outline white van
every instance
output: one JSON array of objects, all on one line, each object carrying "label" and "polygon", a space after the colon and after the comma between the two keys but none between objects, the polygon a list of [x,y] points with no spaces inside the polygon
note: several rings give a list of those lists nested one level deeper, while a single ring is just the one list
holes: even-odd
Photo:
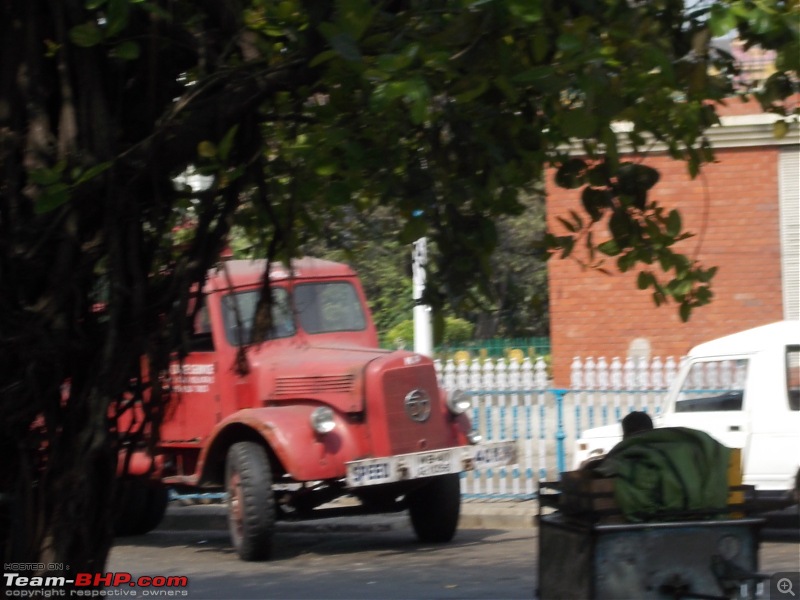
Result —
[{"label": "white van", "polygon": [[[698,345],[690,351],[668,393],[661,411],[654,421],[656,427],[681,426],[705,431],[727,446],[742,449],[743,484],[755,486],[757,502],[765,508],[778,508],[798,502],[800,487],[800,321],[783,321],[747,330]],[[607,453],[622,437],[620,424],[586,430],[577,441],[575,460],[576,467],[588,458]]]}]

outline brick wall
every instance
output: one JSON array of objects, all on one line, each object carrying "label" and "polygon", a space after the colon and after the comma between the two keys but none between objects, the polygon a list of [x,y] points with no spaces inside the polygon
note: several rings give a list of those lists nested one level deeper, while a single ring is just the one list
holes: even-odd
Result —
[{"label": "brick wall", "polygon": [[[679,248],[708,266],[717,265],[719,269],[713,283],[714,299],[710,305],[694,310],[689,323],[681,323],[674,303],[655,308],[650,292],[636,289],[636,272],[608,276],[595,271],[582,269],[574,260],[551,259],[549,266],[551,337],[555,386],[569,385],[569,366],[574,356],[627,356],[632,343],[639,338],[649,345],[649,356],[681,356],[698,343],[740,330],[782,319],[777,154],[776,147],[717,149],[717,163],[705,167],[701,176],[693,180],[688,177],[685,164],[660,155],[649,156],[645,162],[661,172],[661,180],[651,193],[666,207],[680,209],[685,229],[698,235],[680,243]],[[579,190],[563,190],[553,185],[551,172],[548,177],[548,224],[552,232],[565,233],[555,218],[573,209],[580,211]]]}]

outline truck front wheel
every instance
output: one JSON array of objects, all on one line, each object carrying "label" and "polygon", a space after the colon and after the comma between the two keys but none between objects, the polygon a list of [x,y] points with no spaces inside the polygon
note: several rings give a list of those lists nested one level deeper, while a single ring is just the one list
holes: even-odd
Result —
[{"label": "truck front wheel", "polygon": [[275,524],[275,509],[270,465],[265,449],[259,444],[252,442],[239,442],[232,445],[228,451],[225,472],[226,489],[228,496],[228,514],[229,528],[232,542],[240,558],[247,561],[265,560],[270,558]]},{"label": "truck front wheel", "polygon": [[434,543],[450,542],[455,534],[459,520],[461,499],[459,474],[449,474],[434,478],[423,486],[407,495],[407,502],[412,526],[419,540],[423,542]]}]

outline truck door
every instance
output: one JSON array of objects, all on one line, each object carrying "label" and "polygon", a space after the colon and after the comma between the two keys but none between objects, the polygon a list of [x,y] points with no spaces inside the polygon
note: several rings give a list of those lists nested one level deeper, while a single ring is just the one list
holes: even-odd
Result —
[{"label": "truck door", "polygon": [[162,432],[162,443],[201,444],[221,418],[219,383],[219,366],[212,336],[208,310],[205,305],[198,311],[190,341],[190,351],[183,361],[175,360],[170,364],[169,381],[172,392],[172,399],[166,412]]},{"label": "truck door", "polygon": [[696,359],[692,362],[675,400],[673,410],[668,410],[664,416],[664,425],[686,427],[704,431],[728,447],[737,448],[746,448],[750,428],[745,409],[745,393],[749,362],[747,357],[726,357],[723,358]]}]

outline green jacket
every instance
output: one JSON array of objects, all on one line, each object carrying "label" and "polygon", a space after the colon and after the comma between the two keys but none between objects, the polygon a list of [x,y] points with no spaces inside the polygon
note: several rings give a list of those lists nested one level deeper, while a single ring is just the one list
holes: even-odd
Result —
[{"label": "green jacket", "polygon": [[615,477],[615,499],[625,517],[632,522],[670,517],[659,513],[669,511],[722,510],[727,506],[728,488],[727,473],[730,450],[704,432],[687,428],[675,427],[657,429],[632,436],[616,445],[596,470],[604,475]]}]

